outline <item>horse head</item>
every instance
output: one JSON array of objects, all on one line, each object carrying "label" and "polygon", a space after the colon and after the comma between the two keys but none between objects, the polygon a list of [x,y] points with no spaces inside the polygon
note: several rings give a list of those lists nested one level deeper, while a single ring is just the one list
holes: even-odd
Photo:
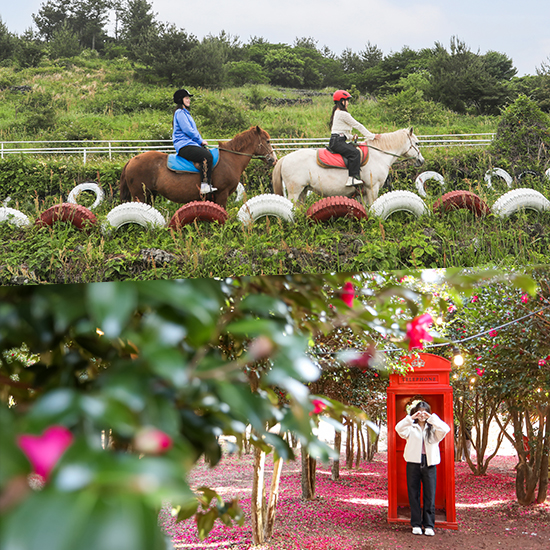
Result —
[{"label": "horse head", "polygon": [[254,155],[260,158],[266,162],[270,166],[274,166],[277,162],[277,157],[271,145],[270,136],[267,131],[263,130],[259,126],[255,126],[255,131],[259,137],[259,141],[255,151]]},{"label": "horse head", "polygon": [[415,166],[419,167],[424,164],[425,160],[420,151],[419,146],[419,141],[416,135],[414,134],[413,127],[408,128],[410,129],[405,129],[406,134],[408,139],[408,143],[406,147],[406,150],[403,154],[404,157],[410,158],[415,160]]}]

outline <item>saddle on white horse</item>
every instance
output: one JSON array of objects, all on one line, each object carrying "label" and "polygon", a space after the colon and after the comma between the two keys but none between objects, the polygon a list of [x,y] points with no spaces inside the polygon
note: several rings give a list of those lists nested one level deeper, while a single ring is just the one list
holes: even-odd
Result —
[{"label": "saddle on white horse", "polygon": [[[348,169],[348,160],[340,154],[332,152],[325,148],[326,149],[318,149],[316,158],[318,165],[324,168],[335,168]],[[361,166],[364,166],[368,162],[369,150],[367,145],[358,145],[357,147],[361,153]]]}]

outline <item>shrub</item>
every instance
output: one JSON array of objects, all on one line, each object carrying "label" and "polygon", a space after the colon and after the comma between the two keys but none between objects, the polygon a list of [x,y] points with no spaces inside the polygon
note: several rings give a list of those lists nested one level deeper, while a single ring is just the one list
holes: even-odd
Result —
[{"label": "shrub", "polygon": [[550,117],[541,111],[537,104],[525,95],[520,95],[515,102],[505,109],[498,124],[496,135],[491,148],[492,152],[499,157],[504,157],[514,167],[529,167],[533,169],[543,169],[550,160]]}]

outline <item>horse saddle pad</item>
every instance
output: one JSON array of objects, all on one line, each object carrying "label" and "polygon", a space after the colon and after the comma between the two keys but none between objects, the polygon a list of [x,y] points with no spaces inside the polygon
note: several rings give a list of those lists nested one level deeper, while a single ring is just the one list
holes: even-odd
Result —
[{"label": "horse saddle pad", "polygon": [[[199,173],[202,171],[197,168],[193,162],[188,160],[181,157],[176,154],[169,154],[167,162],[167,168],[175,172],[188,172]],[[215,167],[219,160],[219,149],[215,148],[210,150],[213,156],[213,167]]]},{"label": "horse saddle pad", "polygon": [[[347,160],[340,154],[330,152],[328,149],[319,149],[317,152],[317,162],[321,167],[328,168],[347,168]],[[361,152],[361,166],[365,165],[368,160],[368,146],[359,145],[358,147]]]}]

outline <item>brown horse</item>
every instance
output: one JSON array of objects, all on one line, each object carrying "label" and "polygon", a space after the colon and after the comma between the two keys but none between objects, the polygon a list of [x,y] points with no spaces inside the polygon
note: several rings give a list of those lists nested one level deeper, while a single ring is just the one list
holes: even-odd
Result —
[{"label": "brown horse", "polygon": [[[161,195],[175,203],[186,203],[200,199],[201,173],[176,173],[167,168],[167,154],[156,151],[148,151],[131,158],[123,169],[120,180],[120,197],[122,202],[133,200],[150,203],[152,198]],[[217,189],[214,193],[214,202],[225,208],[229,195],[236,190],[240,177],[252,158],[258,158],[273,166],[278,160],[271,146],[269,134],[257,125],[239,134],[229,141],[219,143],[219,160],[212,174],[212,186]]]}]

